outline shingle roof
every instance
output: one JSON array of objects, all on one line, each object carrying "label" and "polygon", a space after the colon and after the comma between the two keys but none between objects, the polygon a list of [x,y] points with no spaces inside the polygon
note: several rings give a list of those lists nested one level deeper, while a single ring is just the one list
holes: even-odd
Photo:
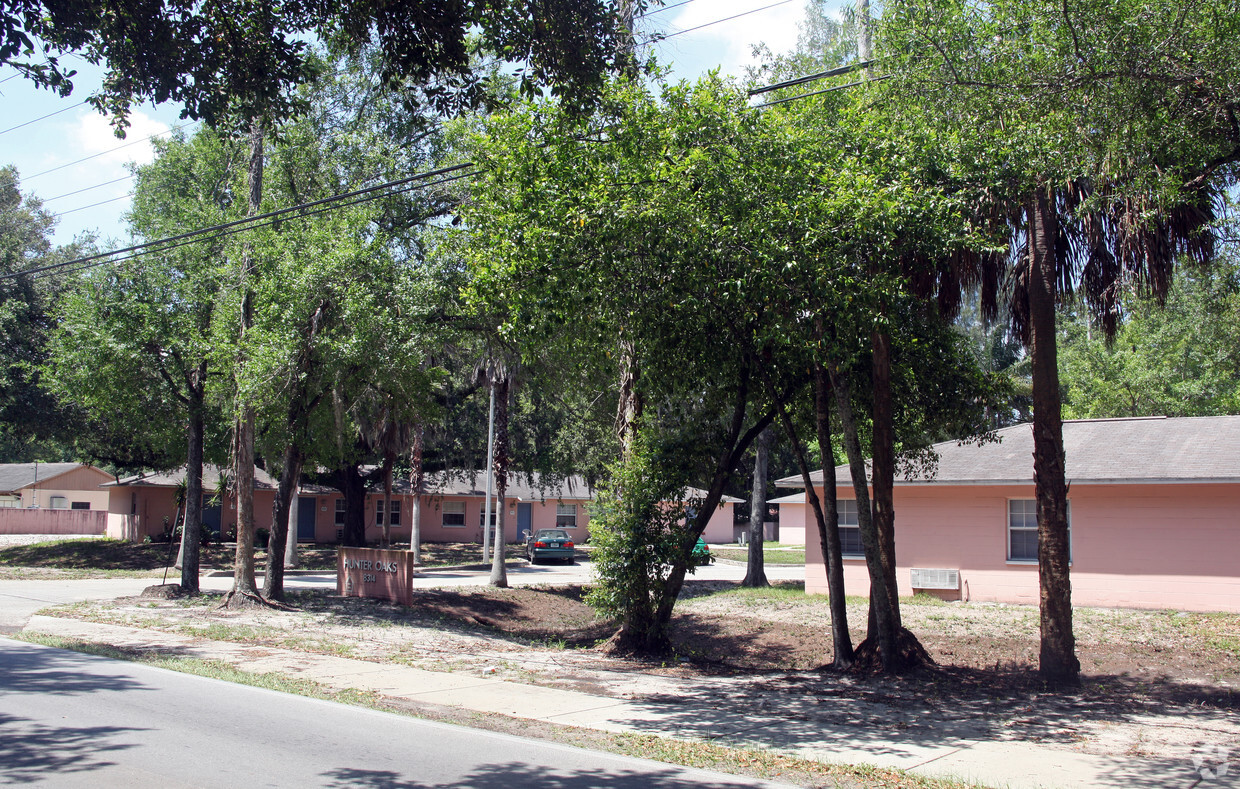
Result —
[{"label": "shingle roof", "polygon": [[[111,486],[133,486],[176,487],[186,478],[186,468],[182,467],[168,471],[146,472],[121,479],[114,482],[105,483],[104,487]],[[204,464],[202,478],[203,490],[209,492],[213,492],[223,470],[214,465]],[[277,481],[264,471],[255,467],[255,489],[274,490],[277,486]]]},{"label": "shingle roof", "polygon": [[[582,476],[572,476],[557,484],[544,484],[540,476],[536,474],[529,476],[519,473],[511,473],[507,482],[506,497],[520,501],[569,500],[589,500],[593,498],[593,492]],[[429,495],[440,495],[485,496],[486,478],[485,471],[471,472],[438,472],[427,475],[424,488]],[[394,492],[408,494],[410,490],[407,477],[398,482],[394,479]]]},{"label": "shingle roof", "polygon": [[0,464],[0,492],[14,492],[22,488],[78,468],[85,464],[68,462],[70,463],[20,463]]},{"label": "shingle roof", "polygon": [[[1240,483],[1240,415],[1178,418],[1158,417],[1065,421],[1063,428],[1067,480],[1072,484],[1219,482]],[[1033,482],[1033,447],[1032,426],[1027,423],[999,430],[999,443],[962,445],[954,441],[933,445],[939,457],[937,473],[930,477],[896,478],[896,484],[1024,484]],[[778,487],[802,488],[804,483],[798,474],[775,481]],[[847,465],[836,468],[839,485],[852,483]],[[815,483],[822,483],[822,471],[810,475]]]}]

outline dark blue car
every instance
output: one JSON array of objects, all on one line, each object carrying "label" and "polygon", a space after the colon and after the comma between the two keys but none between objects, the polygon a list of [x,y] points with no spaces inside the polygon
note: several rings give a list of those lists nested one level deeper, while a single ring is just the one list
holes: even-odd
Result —
[{"label": "dark blue car", "polygon": [[570,564],[574,561],[575,553],[573,540],[565,529],[541,529],[529,536],[526,543],[526,554],[531,563],[537,563],[545,559],[558,559],[563,560]]}]

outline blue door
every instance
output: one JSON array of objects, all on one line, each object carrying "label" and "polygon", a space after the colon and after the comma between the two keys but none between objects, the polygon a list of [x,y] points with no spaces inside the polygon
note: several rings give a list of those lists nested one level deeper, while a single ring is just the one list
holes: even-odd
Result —
[{"label": "blue door", "polygon": [[527,537],[531,527],[531,503],[518,503],[517,508],[517,523],[518,537],[522,542]]},{"label": "blue door", "polygon": [[221,516],[221,505],[205,506],[202,511],[202,526],[203,530],[210,533],[213,539],[219,539]]},{"label": "blue door", "polygon": [[316,536],[315,532],[317,497],[298,497],[298,513],[296,534],[298,541],[314,542]]}]

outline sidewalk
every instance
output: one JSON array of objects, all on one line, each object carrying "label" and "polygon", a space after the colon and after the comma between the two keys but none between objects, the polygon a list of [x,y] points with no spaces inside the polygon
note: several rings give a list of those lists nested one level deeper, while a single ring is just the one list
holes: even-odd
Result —
[{"label": "sidewalk", "polygon": [[952,778],[1014,789],[1045,787],[1125,787],[1133,789],[1210,789],[1237,786],[1236,774],[1203,781],[1189,760],[1162,760],[1083,754],[1030,742],[997,742],[967,738],[937,738],[932,745],[901,737],[898,732],[872,730],[860,716],[855,726],[830,726],[803,716],[780,715],[779,711],[728,709],[677,698],[629,700],[453,673],[444,673],[310,653],[206,640],[149,630],[33,616],[25,630],[130,648],[174,651],[179,655],[221,661],[253,673],[274,672],[309,679],[336,690],[353,689],[372,691],[390,697],[605,731],[642,733],[713,741],[724,745],[771,748],[818,761],[862,764],[901,769],[930,777]]}]

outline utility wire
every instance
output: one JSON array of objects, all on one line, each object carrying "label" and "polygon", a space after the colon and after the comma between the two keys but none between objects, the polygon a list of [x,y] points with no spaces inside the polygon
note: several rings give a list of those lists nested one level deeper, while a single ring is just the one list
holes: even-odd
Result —
[{"label": "utility wire", "polygon": [[76,104],[55,111],[39,117],[8,128],[0,130],[0,135],[17,130],[46,119],[75,109],[88,103],[84,100]]},{"label": "utility wire", "polygon": [[71,196],[125,180],[130,180],[134,178],[136,174],[130,174],[109,181],[82,188],[71,192],[62,194],[54,197],[41,199],[44,204],[52,201],[61,199],[65,197]]},{"label": "utility wire", "polygon": [[749,90],[748,94],[750,97],[764,93],[791,87],[826,78],[842,75],[857,70],[868,68],[877,62],[873,60],[868,60],[830,69],[820,72]]},{"label": "utility wire", "polygon": [[662,6],[654,10],[646,11],[636,17],[637,18],[644,18],[688,4],[697,1],[695,0],[682,0],[679,2],[669,5]]},{"label": "utility wire", "polygon": [[739,13],[734,15],[663,35],[657,35],[648,40],[648,43],[662,41],[677,36],[702,29],[711,26],[746,16],[790,3],[795,0],[778,0],[780,1],[762,7]]},{"label": "utility wire", "polygon": [[874,77],[869,80],[853,82],[835,86],[816,91],[773,100],[762,104],[754,105],[753,109],[759,109],[836,91],[865,84],[890,79],[892,75],[884,75],[882,76]]},{"label": "utility wire", "polygon": [[[56,266],[43,267],[47,270],[35,273],[33,278],[47,277],[54,273],[75,274],[98,266],[128,262],[150,255],[163,253],[185,246],[213,241],[251,230],[279,224],[286,221],[293,221],[383,198],[399,195],[417,189],[437,186],[472,176],[480,171],[474,170],[428,183],[411,183],[387,192],[366,194],[344,203],[321,205],[314,210],[298,214],[292,217],[274,217],[259,223],[242,226],[233,226],[236,222],[196,231],[193,238],[180,238],[178,242],[155,247],[149,245],[122,258],[110,259],[92,259],[102,257],[85,258],[58,264],[63,270],[52,271]],[[151,244],[162,244],[158,241]]]},{"label": "utility wire", "polygon": [[124,148],[130,147],[147,141],[197,124],[197,122],[172,127],[165,131],[150,135],[147,137],[106,150],[29,176],[23,176],[23,182],[27,182],[32,179],[87,161],[97,158]]},{"label": "utility wire", "polygon": [[463,163],[415,174],[411,176],[297,205],[191,231],[166,238],[59,263],[27,269],[0,275],[0,281],[22,275],[32,275],[93,261],[106,261],[116,256],[144,250],[160,251],[164,245],[227,229],[254,225],[263,220],[283,217],[291,213],[330,204],[416,182],[454,173],[472,167],[473,163]]},{"label": "utility wire", "polygon": [[132,192],[126,194],[87,205],[66,210],[52,215],[54,217],[60,217],[80,211],[85,210],[110,203],[120,200],[133,197],[136,193]]}]

